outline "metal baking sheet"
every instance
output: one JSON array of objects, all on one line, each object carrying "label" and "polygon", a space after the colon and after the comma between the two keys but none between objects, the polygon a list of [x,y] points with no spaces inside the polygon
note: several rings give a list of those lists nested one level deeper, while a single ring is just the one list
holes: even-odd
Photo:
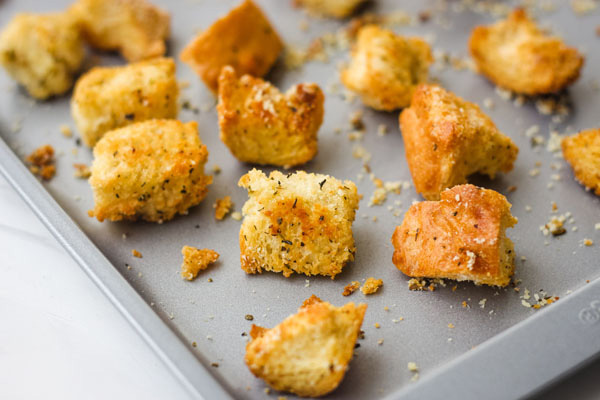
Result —
[{"label": "metal baking sheet", "polygon": [[[360,144],[373,155],[369,165],[376,176],[385,181],[410,180],[396,113],[377,113],[344,98],[343,91],[331,92],[338,81],[336,63],[347,56],[343,51],[327,63],[313,62],[296,71],[286,71],[281,62],[267,77],[282,90],[297,82],[314,81],[327,88],[325,120],[319,134],[319,155],[302,169],[354,180],[364,196],[353,228],[357,249],[356,260],[335,278],[294,276],[287,279],[279,274],[246,275],[239,267],[238,220],[214,221],[212,205],[216,198],[231,194],[238,212],[248,196],[235,183],[251,166],[236,161],[219,140],[214,98],[188,67],[178,63],[178,78],[192,83],[181,95],[202,111],[181,110],[180,120],[198,120],[201,138],[210,151],[208,166],[221,166],[206,200],[187,215],[164,224],[99,222],[86,216],[92,205],[92,193],[86,181],[73,178],[72,163],[91,163],[91,151],[61,134],[58,126],[66,124],[74,128],[69,111],[69,95],[36,104],[2,72],[0,76],[0,169],[43,221],[196,398],[265,398],[264,383],[250,374],[242,359],[251,322],[271,328],[294,311],[312,293],[339,306],[347,301],[366,302],[369,306],[363,326],[365,337],[342,384],[328,398],[516,398],[529,395],[593,358],[600,350],[600,323],[596,320],[600,296],[599,264],[600,232],[593,227],[600,221],[600,200],[576,183],[566,163],[543,145],[534,146],[525,132],[533,125],[540,125],[540,135],[548,142],[550,125],[562,133],[598,126],[600,52],[595,51],[600,41],[595,35],[599,12],[577,18],[567,3],[555,1],[556,11],[538,13],[541,22],[587,53],[582,78],[568,90],[571,111],[562,122],[552,123],[552,116],[540,115],[532,101],[519,106],[500,97],[490,83],[466,69],[432,68],[431,76],[449,89],[473,102],[495,106],[484,110],[521,148],[514,170],[492,181],[475,177],[473,182],[506,194],[520,223],[508,232],[517,252],[516,274],[521,291],[475,286],[469,283],[451,283],[432,292],[409,292],[406,277],[392,265],[391,234],[412,202],[421,198],[410,188],[390,197],[383,206],[368,207],[374,185],[362,172],[362,161],[351,157],[355,143],[348,140],[350,113],[363,109],[366,132]],[[376,1],[368,10],[383,13],[401,9],[414,17],[423,10],[433,10],[429,22],[395,28],[401,34],[426,36],[436,48],[459,58],[467,55],[466,44],[471,27],[494,20],[489,14],[460,10],[460,1]],[[190,38],[237,3],[233,0],[177,1],[153,1],[171,11],[173,31],[168,54],[176,57]],[[312,19],[290,6],[291,1],[261,0],[260,4],[286,42],[305,46],[314,38],[342,27],[341,22]],[[217,264],[190,284],[178,276],[183,244],[212,248],[222,254]],[[36,181],[18,159],[46,142],[58,150],[57,177],[43,185]],[[42,12],[63,9],[69,1],[6,0],[0,4],[1,27],[18,11]],[[568,233],[557,238],[543,236],[539,228],[552,216],[552,201],[558,205],[558,214],[570,212],[574,221],[568,224]],[[385,280],[378,294],[366,298],[359,291],[346,299],[340,292],[351,280],[362,280],[371,276]],[[541,290],[561,300],[536,311],[520,304],[525,288],[533,295]],[[122,63],[118,56],[90,55],[88,65]],[[417,362],[421,378],[414,383],[406,363]],[[377,134],[379,124],[387,125],[389,133],[382,137]],[[595,241],[591,248],[581,245],[585,237]],[[143,259],[132,258],[131,249],[140,250]],[[387,206],[403,211],[397,218]],[[539,169],[539,176],[530,176],[531,169]],[[253,314],[254,322],[246,321],[245,314]]]}]

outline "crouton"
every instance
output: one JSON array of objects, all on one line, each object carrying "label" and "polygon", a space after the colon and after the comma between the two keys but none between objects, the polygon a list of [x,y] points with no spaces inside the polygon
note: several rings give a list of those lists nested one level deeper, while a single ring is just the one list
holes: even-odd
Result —
[{"label": "crouton", "polygon": [[339,19],[346,18],[353,14],[358,7],[367,0],[294,0],[294,5],[297,6],[303,7],[313,14],[320,16],[339,18]]},{"label": "crouton", "polygon": [[482,112],[477,105],[464,100],[438,86],[432,85],[420,85],[413,95],[411,106],[403,111],[400,116],[400,127],[405,146],[406,156],[416,190],[429,200],[437,200],[443,190],[458,184],[466,183],[468,176],[477,172],[494,178],[498,171],[507,172],[511,170],[518,153],[518,148],[511,139],[500,132],[490,118]]},{"label": "crouton", "polygon": [[235,157],[241,161],[263,165],[267,164],[285,167],[289,167],[305,163],[312,159],[317,153],[317,132],[323,120],[324,106],[324,96],[319,86],[313,83],[306,83],[293,86],[284,94],[269,83],[246,74],[238,80],[232,67],[224,67],[219,80],[219,102],[217,108],[219,117],[220,137]]},{"label": "crouton", "polygon": [[181,268],[181,276],[188,281],[194,280],[200,271],[207,269],[209,265],[215,262],[219,258],[219,254],[213,250],[209,249],[200,249],[189,246],[183,246],[182,250],[183,260]]},{"label": "crouton", "polygon": [[383,285],[383,280],[371,277],[369,278],[368,278],[360,289],[363,294],[368,295],[376,293],[381,286]]},{"label": "crouton", "polygon": [[467,184],[453,187],[442,192],[440,201],[425,201],[412,205],[407,212],[401,225],[396,228],[392,238],[394,248],[393,261],[397,268],[410,277],[425,278],[446,278],[460,281],[469,280],[479,284],[507,286],[514,271],[514,250],[513,243],[505,234],[506,228],[513,227],[518,221],[510,213],[511,205],[504,196],[494,191]]},{"label": "crouton", "polygon": [[133,62],[164,55],[166,51],[165,41],[170,35],[170,15],[164,10],[145,0],[79,0],[70,10],[80,22],[85,37],[92,46],[99,49],[110,51],[114,50],[119,51],[126,60]]},{"label": "crouton", "polygon": [[84,45],[75,19],[67,13],[54,13],[50,14],[17,14],[4,29],[0,35],[0,63],[6,70],[9,75],[24,87],[31,96],[37,99],[46,99],[52,96],[64,94],[72,87],[75,73],[79,70],[84,58]]},{"label": "crouton", "polygon": [[238,185],[248,190],[249,198],[242,210],[245,217],[240,230],[241,267],[248,274],[260,273],[264,270],[283,273],[286,278],[294,272],[309,275],[328,275],[333,279],[342,269],[346,263],[354,259],[355,250],[352,227],[359,200],[355,184],[350,181],[341,181],[327,175],[311,174],[301,171],[285,175],[278,171],[273,171],[268,178],[259,170],[254,169],[240,178]]},{"label": "crouton", "polygon": [[375,25],[368,25],[359,29],[357,41],[352,50],[351,61],[348,67],[341,71],[341,80],[345,86],[358,94],[366,105],[377,110],[390,111],[408,106],[413,92],[417,85],[427,80],[429,66],[433,60],[429,45],[424,41],[418,38],[404,38],[395,34],[389,30],[383,29]]},{"label": "crouton", "polygon": [[470,52],[480,72],[498,86],[520,94],[534,95],[557,92],[566,87],[578,79],[585,58],[574,48],[566,46],[562,40],[548,35],[531,20],[523,9],[516,9],[509,15],[507,19],[488,26],[479,26],[474,29],[469,40]]},{"label": "crouton", "polygon": [[290,316],[273,328],[267,329],[253,325],[250,334],[252,339],[246,346],[245,361],[252,373],[263,380],[275,390],[290,392],[303,397],[315,397],[322,396],[336,389],[347,371],[367,307],[366,303],[357,305],[351,302],[341,307],[336,307],[314,296],[306,300],[296,314]]},{"label": "crouton", "polygon": [[182,123],[176,120],[148,120],[107,132],[94,148],[94,157],[89,182],[94,192],[95,207],[88,214],[100,221],[107,219],[113,221],[142,219],[158,223],[172,219],[177,214],[186,214],[188,209],[201,201],[207,193],[207,185],[212,184],[212,176],[204,175],[204,167],[209,153],[198,137],[197,122]]},{"label": "crouton", "polygon": [[600,197],[600,129],[591,129],[564,138],[561,143],[563,156],[573,169],[576,180],[582,184],[586,189],[591,190]]},{"label": "crouton", "polygon": [[230,11],[227,15],[219,19],[190,42],[182,52],[180,56],[181,60],[192,67],[213,93],[217,93],[219,76],[222,68],[227,65],[231,66],[241,75],[247,74],[257,77],[262,77],[269,71],[281,52],[283,45],[278,35],[265,16],[252,0],[244,0],[241,4]]},{"label": "crouton", "polygon": [[169,58],[157,58],[152,60],[116,67],[97,67],[90,70],[77,81],[71,103],[71,112],[84,143],[91,147],[108,131],[134,123],[150,119],[168,119],[177,117],[178,107],[177,103],[179,90],[175,75],[175,62]]}]

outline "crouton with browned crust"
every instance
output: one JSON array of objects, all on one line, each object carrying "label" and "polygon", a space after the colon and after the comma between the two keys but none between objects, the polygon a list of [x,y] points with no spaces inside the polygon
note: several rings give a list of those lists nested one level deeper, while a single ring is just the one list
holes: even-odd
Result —
[{"label": "crouton with browned crust", "polygon": [[600,129],[591,129],[563,138],[561,143],[562,147],[563,156],[573,169],[576,180],[582,184],[588,190],[593,191],[596,195],[600,196]]}]

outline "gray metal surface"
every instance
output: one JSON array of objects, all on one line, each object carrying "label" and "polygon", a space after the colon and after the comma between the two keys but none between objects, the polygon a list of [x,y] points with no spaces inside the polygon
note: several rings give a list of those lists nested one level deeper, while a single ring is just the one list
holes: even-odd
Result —
[{"label": "gray metal surface", "polygon": [[[510,135],[521,149],[514,171],[493,181],[477,178],[474,182],[506,194],[520,223],[507,233],[515,243],[520,292],[461,283],[452,291],[453,282],[433,292],[409,292],[405,277],[391,264],[391,233],[402,217],[393,217],[387,206],[406,210],[417,197],[412,188],[390,197],[384,206],[367,207],[374,186],[367,177],[359,181],[363,163],[351,156],[354,144],[347,139],[349,113],[362,108],[360,102],[346,103],[340,94],[327,93],[325,120],[319,134],[319,155],[303,169],[356,181],[364,196],[354,227],[357,257],[336,279],[296,276],[286,279],[278,274],[247,275],[239,268],[238,220],[214,221],[212,204],[216,198],[231,194],[238,211],[248,196],[235,183],[251,166],[237,162],[219,140],[215,108],[197,114],[182,109],[179,119],[199,121],[200,136],[210,149],[208,168],[217,163],[222,169],[204,202],[187,215],[161,225],[144,223],[99,223],[86,215],[93,202],[88,182],[72,178],[72,162],[91,162],[91,151],[60,134],[60,124],[72,125],[66,97],[35,104],[1,72],[0,135],[20,157],[47,142],[59,151],[57,177],[44,185],[50,197],[0,145],[0,169],[76,259],[196,396],[199,391],[208,399],[226,396],[209,376],[215,377],[229,393],[238,398],[264,398],[264,384],[249,373],[242,360],[250,322],[243,317],[252,313],[257,324],[269,327],[281,321],[313,293],[337,305],[350,300],[369,304],[363,327],[366,335],[341,386],[329,398],[419,397],[424,398],[475,398],[494,393],[499,399],[527,396],[600,352],[600,323],[581,322],[580,311],[600,298],[599,263],[600,233],[593,226],[600,221],[600,200],[577,185],[566,163],[541,146],[533,147],[523,132],[536,123],[547,140],[550,117],[539,115],[532,103],[518,107],[497,97],[491,84],[471,72],[449,69],[431,71],[445,87],[478,104],[491,97],[496,107],[487,111],[502,131]],[[597,126],[600,95],[591,82],[600,79],[598,41],[594,34],[598,14],[577,19],[567,5],[553,13],[540,15],[541,21],[553,27],[570,42],[588,51],[583,76],[569,91],[574,110],[558,128],[569,126],[576,130]],[[369,163],[376,176],[386,181],[410,180],[396,113],[379,113],[365,109],[366,133],[362,144],[374,157]],[[466,42],[471,26],[492,20],[489,16],[449,10],[440,13],[444,28],[436,23],[438,16],[426,24],[398,29],[403,34],[435,35],[433,47],[466,56]],[[172,12],[173,28],[169,54],[176,56],[198,28],[205,28],[236,1],[160,2]],[[308,19],[285,1],[259,1],[286,42],[305,44],[318,35],[339,28],[338,22]],[[336,59],[328,63],[311,63],[291,73],[278,65],[269,77],[280,89],[301,81],[315,81],[325,88],[337,80]],[[217,264],[190,284],[179,277],[182,245],[212,248],[222,254]],[[178,78],[192,83],[181,95],[197,107],[214,102],[213,97],[187,66],[178,65]],[[60,9],[69,2],[11,1],[0,3],[0,26],[4,26],[17,10],[44,11]],[[570,211],[575,219],[567,234],[557,238],[543,236],[538,228],[549,220],[553,200],[560,214]],[[357,292],[347,299],[340,295],[345,284],[372,276],[385,280],[381,292],[368,298]],[[541,289],[562,299],[538,311],[523,307],[520,301],[526,287],[533,294]],[[439,2],[380,1],[377,8],[384,12],[400,7],[414,14]],[[406,364],[411,361],[419,364],[421,380],[413,384]],[[379,124],[385,124],[390,132],[381,138],[376,132]],[[118,58],[104,55],[95,62],[116,63]],[[528,174],[539,160],[540,175],[534,178]],[[583,237],[595,240],[593,247],[581,247]],[[309,32],[300,32],[299,23],[309,20]],[[140,250],[143,259],[132,258],[131,249]],[[563,166],[559,171],[549,168],[553,162]],[[506,191],[511,184],[519,188],[513,193]],[[553,181],[552,174],[559,174],[562,180]],[[478,303],[486,298],[484,309]]]}]

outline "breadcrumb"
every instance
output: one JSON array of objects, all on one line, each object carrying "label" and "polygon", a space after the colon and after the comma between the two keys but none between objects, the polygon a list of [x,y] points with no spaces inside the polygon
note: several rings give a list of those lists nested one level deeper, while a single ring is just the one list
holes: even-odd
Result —
[{"label": "breadcrumb", "polygon": [[376,279],[372,277],[369,277],[365,282],[361,288],[361,292],[366,295],[375,294],[378,290],[383,284],[383,280],[380,279]]},{"label": "breadcrumb", "polygon": [[360,285],[361,284],[357,281],[352,281],[351,283],[345,286],[342,294],[344,295],[342,296],[348,296],[358,289],[359,289]]},{"label": "breadcrumb", "polygon": [[200,249],[189,246],[185,246],[182,248],[183,262],[181,268],[181,276],[188,281],[195,279],[200,271],[207,269],[209,265],[215,262],[219,258],[219,254],[213,250],[209,249]]},{"label": "breadcrumb", "polygon": [[91,175],[91,171],[89,167],[85,164],[78,163],[74,163],[73,166],[75,170],[74,175],[76,178],[85,179],[89,178]]},{"label": "breadcrumb", "polygon": [[213,204],[213,208],[215,208],[215,218],[218,220],[223,220],[225,217],[230,211],[233,205],[232,201],[230,196],[225,196],[225,197],[215,200],[217,201]]},{"label": "breadcrumb", "polygon": [[53,147],[49,145],[45,145],[38,148],[26,157],[26,161],[31,164],[29,168],[32,173],[47,181],[53,178],[56,172],[54,153]]},{"label": "breadcrumb", "polygon": [[137,258],[143,258],[142,253],[135,249],[132,249],[132,255]]}]

